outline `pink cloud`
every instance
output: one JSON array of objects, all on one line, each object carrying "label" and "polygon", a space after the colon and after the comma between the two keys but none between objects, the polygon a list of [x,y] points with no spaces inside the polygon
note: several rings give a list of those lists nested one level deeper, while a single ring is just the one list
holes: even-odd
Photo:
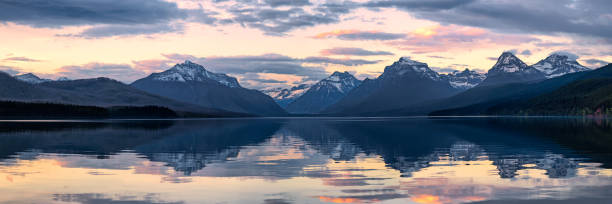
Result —
[{"label": "pink cloud", "polygon": [[443,52],[457,49],[464,50],[472,48],[479,48],[503,45],[516,45],[535,41],[539,41],[539,39],[531,37],[518,35],[493,33],[484,29],[453,25],[445,26],[437,25],[437,26],[421,28],[415,30],[408,34],[406,38],[387,42],[387,44],[396,47],[400,49],[409,50],[415,53],[422,53]]}]

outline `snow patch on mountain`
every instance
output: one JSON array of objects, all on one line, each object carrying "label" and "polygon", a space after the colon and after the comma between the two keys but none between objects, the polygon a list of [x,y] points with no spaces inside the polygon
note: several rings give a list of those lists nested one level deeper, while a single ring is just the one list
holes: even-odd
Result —
[{"label": "snow patch on mountain", "polygon": [[512,73],[515,72],[521,72],[527,69],[528,65],[518,58],[513,54],[510,52],[504,52],[498,59],[497,63],[495,64],[491,70],[491,71],[498,72]]},{"label": "snow patch on mountain", "polygon": [[40,78],[37,76],[31,73],[26,73],[28,74],[22,74],[14,76],[14,78],[18,79],[18,80],[32,84],[37,84],[49,81],[53,81],[49,79],[44,79]]},{"label": "snow patch on mountain", "polygon": [[171,68],[163,72],[159,73],[152,74],[152,79],[162,81],[176,81],[181,82],[194,81],[198,81],[213,80],[230,87],[240,87],[240,86],[236,78],[228,76],[229,75],[218,73],[214,73],[207,70],[201,65],[192,62],[188,60],[183,63],[177,64]]},{"label": "snow patch on mountain", "polygon": [[325,88],[334,88],[341,93],[346,93],[354,88],[360,84],[361,82],[348,72],[340,72],[336,71],[330,76],[329,77],[322,80],[313,86],[311,89],[318,90]]},{"label": "snow patch on mountain", "polygon": [[291,100],[296,98],[302,95],[309,89],[311,85],[309,84],[300,84],[300,85],[289,88],[272,88],[260,90],[264,93],[268,95],[277,101],[286,100]]},{"label": "snow patch on mountain", "polygon": [[564,75],[570,73],[585,71],[590,70],[590,69],[586,67],[581,65],[577,62],[578,56],[567,52],[558,51],[551,54],[551,55],[544,59],[531,66],[545,74],[547,78],[552,78]]},{"label": "snow patch on mountain", "polygon": [[447,74],[443,74],[441,75],[444,79],[448,80],[452,87],[459,89],[465,90],[474,87],[479,84],[486,78],[485,74],[470,70],[466,68],[464,71],[455,71],[451,73]]},{"label": "snow patch on mountain", "polygon": [[381,76],[382,78],[393,77],[403,76],[409,73],[414,74],[421,77],[428,78],[435,81],[439,81],[442,80],[441,76],[436,72],[430,69],[427,64],[410,59],[410,57],[402,57],[391,65],[386,67],[383,74]]}]

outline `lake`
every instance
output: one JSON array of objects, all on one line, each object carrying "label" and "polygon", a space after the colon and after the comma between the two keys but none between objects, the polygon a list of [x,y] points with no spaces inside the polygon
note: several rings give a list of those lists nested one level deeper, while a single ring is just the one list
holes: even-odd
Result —
[{"label": "lake", "polygon": [[0,121],[0,203],[277,203],[568,203],[612,203],[612,121],[578,118],[417,118],[272,118],[250,119],[71,121]]}]

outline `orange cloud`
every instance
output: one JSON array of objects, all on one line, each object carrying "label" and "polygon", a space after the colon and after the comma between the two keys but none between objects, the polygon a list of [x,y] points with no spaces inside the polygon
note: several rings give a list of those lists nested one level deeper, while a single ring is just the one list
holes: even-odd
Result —
[{"label": "orange cloud", "polygon": [[343,198],[335,197],[319,196],[318,199],[324,202],[339,203],[353,203],[360,202],[360,200],[359,199],[351,198]]},{"label": "orange cloud", "polygon": [[411,197],[411,200],[418,203],[427,204],[442,204],[442,202],[440,202],[440,198],[438,196],[426,194],[421,194],[423,195],[417,195],[413,197]]},{"label": "orange cloud", "polygon": [[415,53],[443,52],[456,49],[460,49],[463,50],[473,48],[480,48],[504,45],[516,45],[539,40],[536,38],[520,35],[502,34],[493,33],[483,29],[464,26],[450,25],[446,26],[436,25],[437,26],[425,27],[414,30],[408,34],[406,38],[387,42],[388,45],[394,46],[400,49],[409,50]]},{"label": "orange cloud", "polygon": [[328,38],[333,37],[337,37],[346,34],[352,34],[360,32],[377,32],[375,31],[367,31],[349,30],[336,30],[334,31],[326,32],[315,35],[313,38],[320,39]]}]

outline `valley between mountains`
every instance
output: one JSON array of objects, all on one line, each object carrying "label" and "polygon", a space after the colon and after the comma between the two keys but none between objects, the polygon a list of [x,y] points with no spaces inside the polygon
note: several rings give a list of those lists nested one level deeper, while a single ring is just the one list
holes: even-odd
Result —
[{"label": "valley between mountains", "polygon": [[77,79],[60,78],[56,80],[43,79],[33,74],[10,75],[0,72],[0,116],[7,118],[149,118],[198,117],[320,116],[398,116],[433,115],[438,116],[461,115],[521,115],[556,116],[608,116],[612,114],[612,63],[594,70],[581,65],[570,55],[555,53],[529,66],[511,52],[503,52],[486,74],[467,69],[446,74],[441,74],[431,69],[426,63],[402,57],[392,64],[384,68],[384,72],[376,78],[360,80],[348,72],[335,72],[314,84],[303,84],[289,88],[271,88],[256,90],[243,87],[236,78],[222,73],[211,72],[201,65],[188,61],[177,64],[165,71],[153,74],[128,84],[107,78]]}]

